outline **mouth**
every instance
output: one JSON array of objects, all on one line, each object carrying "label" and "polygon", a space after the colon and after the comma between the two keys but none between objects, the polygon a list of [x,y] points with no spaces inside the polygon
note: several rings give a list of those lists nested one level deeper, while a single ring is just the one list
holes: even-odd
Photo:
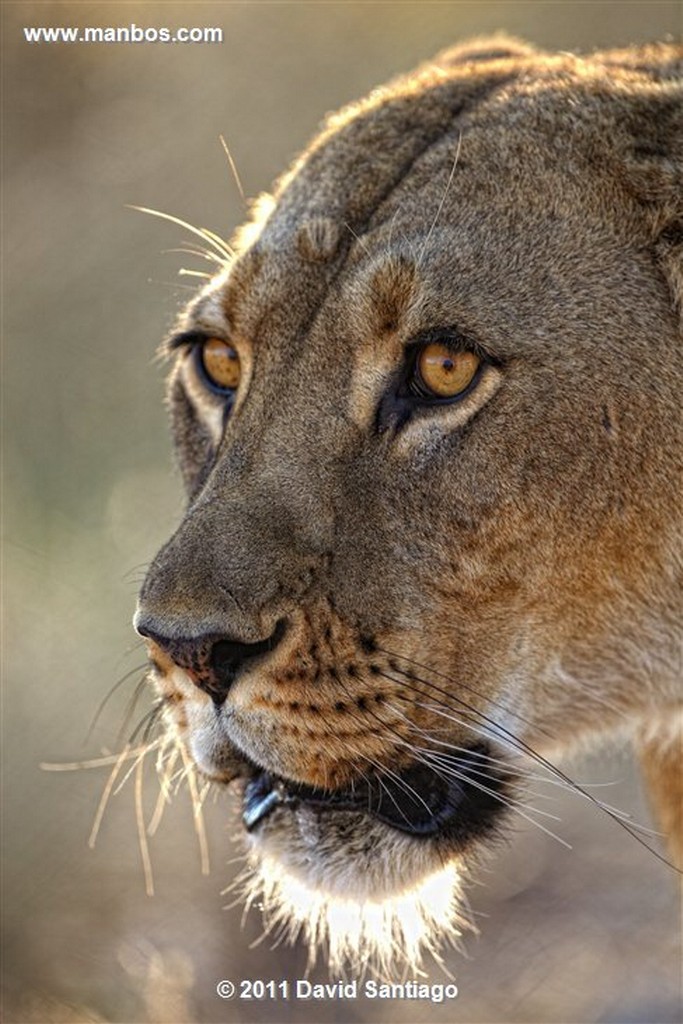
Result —
[{"label": "mouth", "polygon": [[471,925],[461,893],[472,863],[478,863],[489,848],[489,838],[500,834],[516,784],[515,770],[484,740],[454,755],[426,749],[409,764],[380,765],[338,788],[326,788],[288,777],[256,763],[244,751],[233,748],[235,762],[231,774],[240,794],[246,870],[239,880],[247,906],[259,906],[267,932],[277,930],[293,939],[299,935],[308,946],[311,967],[322,948],[334,969],[372,963],[389,976],[398,964],[418,971],[425,955],[437,956],[442,937],[456,938]]},{"label": "mouth", "polygon": [[293,780],[250,764],[242,776],[242,824],[247,835],[248,869],[245,879],[246,902],[260,905],[267,929],[283,928],[292,936],[301,935],[308,944],[311,965],[323,947],[332,965],[376,963],[389,975],[397,962],[417,970],[425,953],[437,956],[440,936],[456,936],[469,927],[461,892],[471,863],[476,863],[489,846],[481,841],[499,833],[515,782],[514,770],[506,768],[484,741],[458,754],[457,762],[432,750],[405,767],[379,768],[344,788],[328,789]]},{"label": "mouth", "polygon": [[504,776],[487,769],[485,782],[478,780],[489,759],[484,744],[472,748],[459,759],[457,773],[428,763],[414,763],[400,772],[369,774],[347,789],[329,790],[280,777],[258,769],[248,780],[244,788],[242,821],[247,832],[255,832],[278,808],[293,811],[305,806],[323,814],[333,814],[343,811],[364,815],[397,831],[418,839],[446,836],[458,845],[485,829],[501,808]]}]

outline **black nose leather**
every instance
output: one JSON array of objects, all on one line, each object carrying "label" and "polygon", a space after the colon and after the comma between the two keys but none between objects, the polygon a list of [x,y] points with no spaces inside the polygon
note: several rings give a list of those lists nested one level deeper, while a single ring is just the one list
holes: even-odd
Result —
[{"label": "black nose leather", "polygon": [[137,624],[137,633],[151,640],[179,667],[189,675],[198,687],[211,696],[217,704],[222,704],[239,673],[249,664],[273,651],[282,639],[286,630],[285,620],[279,620],[271,636],[263,640],[245,643],[222,634],[211,634],[187,638],[172,638],[165,636],[158,626],[142,622]]}]

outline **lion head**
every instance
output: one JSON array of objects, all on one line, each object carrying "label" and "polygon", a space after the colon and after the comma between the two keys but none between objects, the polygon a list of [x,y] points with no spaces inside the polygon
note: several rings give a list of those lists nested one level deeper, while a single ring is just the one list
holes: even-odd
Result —
[{"label": "lion head", "polygon": [[189,499],[184,519],[151,564],[141,593],[136,628],[145,637],[168,724],[202,773],[221,784],[241,779],[244,827],[255,877],[275,916],[307,928],[313,945],[329,937],[334,957],[375,947],[412,957],[456,920],[459,881],[524,809],[523,786],[528,768],[555,771],[548,759],[581,737],[665,718],[676,702],[680,586],[681,372],[682,129],[679,51],[670,46],[584,57],[542,54],[512,40],[496,39],[450,50],[331,118],[234,239],[235,255],[189,305],[165,348],[173,363],[168,391],[175,441]]}]

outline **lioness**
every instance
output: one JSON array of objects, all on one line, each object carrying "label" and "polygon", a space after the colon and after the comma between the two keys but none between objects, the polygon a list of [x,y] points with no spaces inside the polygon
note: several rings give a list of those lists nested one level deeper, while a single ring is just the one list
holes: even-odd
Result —
[{"label": "lioness", "polygon": [[165,348],[173,362],[168,391],[174,435],[189,500],[185,519],[151,564],[141,592],[135,627],[145,637],[166,721],[202,773],[221,784],[242,779],[243,819],[254,877],[273,919],[306,929],[312,947],[328,941],[333,959],[377,949],[381,961],[416,957],[456,923],[460,879],[519,815],[535,820],[523,797],[526,776],[543,770],[570,784],[551,761],[573,744],[622,728],[636,745],[672,858],[681,864],[681,468],[683,180],[682,50],[669,44],[584,57],[543,54],[517,41],[498,37],[458,47],[332,117],[234,239],[235,255],[191,302]]}]

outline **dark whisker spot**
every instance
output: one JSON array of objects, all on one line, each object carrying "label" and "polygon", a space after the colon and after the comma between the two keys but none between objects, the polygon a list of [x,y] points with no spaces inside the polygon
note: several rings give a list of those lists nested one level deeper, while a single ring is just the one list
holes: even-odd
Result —
[{"label": "dark whisker spot", "polygon": [[360,645],[363,651],[368,654],[377,652],[377,645],[375,640],[371,637],[365,635],[361,635],[360,640]]}]

